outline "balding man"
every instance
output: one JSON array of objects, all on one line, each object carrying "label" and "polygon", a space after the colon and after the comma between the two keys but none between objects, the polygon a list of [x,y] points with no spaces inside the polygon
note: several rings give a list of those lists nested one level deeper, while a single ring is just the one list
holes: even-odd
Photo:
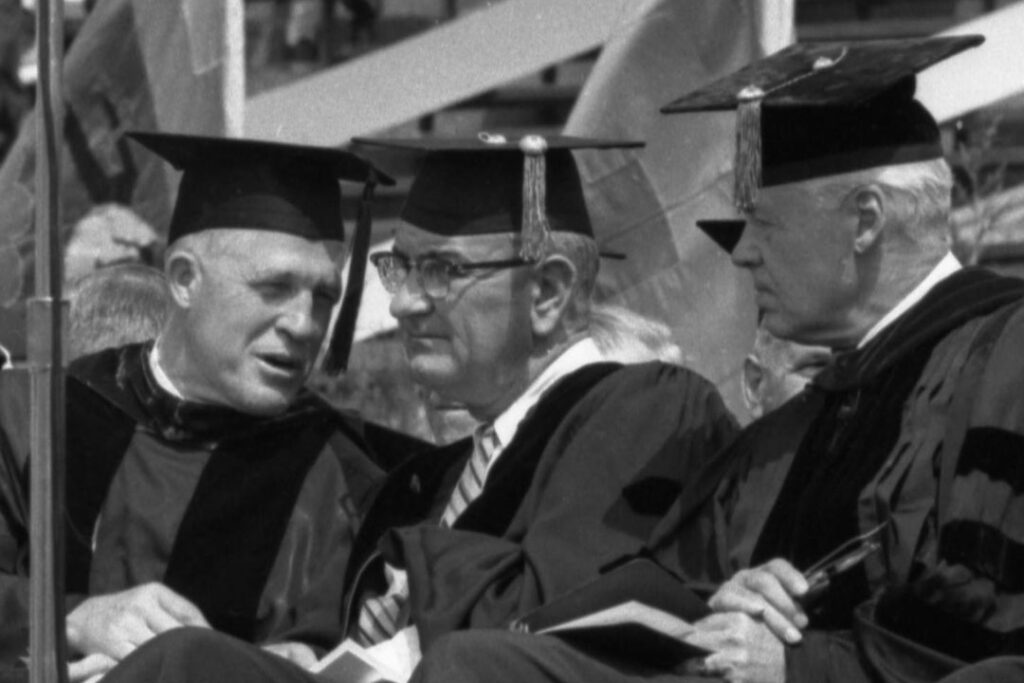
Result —
[{"label": "balding man", "polygon": [[[141,133],[134,137],[184,171],[170,228],[165,271],[172,304],[157,340],[107,350],[76,360],[67,377],[67,634],[71,652],[104,669],[154,635],[184,624],[215,628],[254,643],[273,643],[276,650],[311,660],[313,647],[331,645],[341,634],[337,613],[343,572],[356,529],[356,511],[381,473],[370,457],[360,421],[341,415],[303,388],[327,332],[332,308],[341,294],[339,260],[343,251],[339,180],[364,181],[375,173],[367,162],[339,151],[244,141]],[[3,463],[0,493],[0,584],[3,656],[10,665],[24,655],[27,630],[28,523],[24,474],[28,465],[27,394],[21,373],[5,373],[0,382],[0,453]]]}]

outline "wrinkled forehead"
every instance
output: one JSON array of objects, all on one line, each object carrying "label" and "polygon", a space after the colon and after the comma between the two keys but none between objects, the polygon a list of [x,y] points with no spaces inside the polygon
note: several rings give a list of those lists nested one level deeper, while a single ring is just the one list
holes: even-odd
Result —
[{"label": "wrinkled forehead", "polygon": [[481,258],[498,254],[512,257],[518,248],[519,237],[511,233],[447,236],[427,231],[404,222],[395,232],[394,250],[410,256],[418,256],[426,254],[456,254],[471,258]]},{"label": "wrinkled forehead", "polygon": [[229,228],[225,229],[213,229],[196,236],[200,241],[200,249],[219,263],[232,262],[267,268],[271,267],[283,270],[302,271],[337,271],[343,263],[347,247],[341,240],[308,239],[302,236],[272,231]]}]

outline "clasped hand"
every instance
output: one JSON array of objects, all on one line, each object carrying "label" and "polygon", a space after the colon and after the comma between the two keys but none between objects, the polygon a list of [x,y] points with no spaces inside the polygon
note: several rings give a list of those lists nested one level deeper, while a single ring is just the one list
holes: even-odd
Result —
[{"label": "clasped hand", "polygon": [[801,632],[809,623],[799,599],[809,590],[805,576],[784,560],[776,559],[758,567],[739,571],[719,588],[708,603],[714,613],[694,624],[696,630],[684,639],[688,643],[712,652],[697,663],[696,671],[722,676],[729,681],[782,683],[785,678],[785,644],[797,644],[802,638]]}]

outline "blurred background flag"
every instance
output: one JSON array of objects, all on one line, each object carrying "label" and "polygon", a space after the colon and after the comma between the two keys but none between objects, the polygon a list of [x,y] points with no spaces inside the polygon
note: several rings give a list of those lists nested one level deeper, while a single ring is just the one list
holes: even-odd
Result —
[{"label": "blurred background flag", "polygon": [[625,261],[604,261],[600,286],[602,297],[668,323],[688,365],[716,383],[733,412],[745,416],[739,385],[743,358],[752,345],[756,314],[749,277],[732,266],[727,256],[694,226],[695,219],[735,216],[731,201],[734,113],[722,113],[663,116],[657,111],[670,100],[793,42],[794,0],[645,0],[624,4],[623,18],[604,48],[566,124],[566,134],[646,140],[646,148],[579,156],[601,248],[628,254]]},{"label": "blurred background flag", "polygon": [[[65,241],[73,225],[96,205],[112,203],[128,206],[161,235],[168,222],[175,184],[170,170],[154,158],[138,154],[121,135],[127,129],[145,129],[202,134],[240,134],[244,103],[243,20],[242,0],[103,0],[95,5],[67,52],[64,67],[66,110],[62,156],[62,222]],[[0,169],[0,304],[10,313],[31,293],[33,236],[35,137],[33,118],[29,117]]]}]

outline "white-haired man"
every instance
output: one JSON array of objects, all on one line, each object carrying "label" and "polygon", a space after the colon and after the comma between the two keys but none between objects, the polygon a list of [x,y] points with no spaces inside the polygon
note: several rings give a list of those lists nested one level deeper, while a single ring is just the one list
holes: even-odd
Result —
[{"label": "white-haired man", "polygon": [[[693,677],[746,681],[934,681],[951,674],[958,680],[1018,680],[1024,648],[1024,516],[1024,354],[1024,282],[961,266],[949,252],[947,230],[951,182],[934,119],[914,97],[914,72],[981,41],[967,37],[794,46],[671,104],[668,111],[740,106],[736,198],[744,219],[704,226],[731,252],[734,264],[750,271],[766,329],[779,337],[833,348],[834,360],[804,392],[751,426],[681,493],[679,505],[651,541],[652,554],[691,577],[721,582],[707,602],[713,611],[680,640],[707,653],[658,666],[627,654],[580,649],[554,637],[476,632],[440,641],[424,661],[416,681],[681,681]],[[968,662],[973,679],[954,673]]]}]

